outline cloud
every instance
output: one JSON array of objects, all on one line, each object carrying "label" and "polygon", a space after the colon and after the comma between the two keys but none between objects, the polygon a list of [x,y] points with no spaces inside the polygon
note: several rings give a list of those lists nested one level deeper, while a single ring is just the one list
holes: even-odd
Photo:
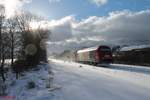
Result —
[{"label": "cloud", "polygon": [[109,39],[120,39],[135,40],[141,40],[141,39],[145,40],[149,40],[148,36],[150,31],[149,24],[150,26],[150,21],[148,19],[150,16],[150,11],[148,10],[144,10],[146,11],[136,12],[124,11],[112,12],[106,17],[99,17],[93,16],[95,17],[89,17],[89,18],[84,20],[77,24],[75,29],[80,32],[79,36],[80,35],[87,33],[88,36],[96,35],[101,36],[104,38]]},{"label": "cloud", "polygon": [[47,23],[49,25],[47,25],[50,29],[52,34],[51,35],[51,41],[55,42],[59,41],[63,41],[69,39],[73,37],[72,32],[72,23],[74,19],[74,17],[72,16],[68,16],[66,17],[65,17],[59,20],[53,20]]},{"label": "cloud", "polygon": [[18,11],[18,9],[22,9],[21,8],[24,4],[32,2],[32,0],[0,0],[0,5],[3,5],[5,8],[6,16],[9,17],[13,16],[16,11]]},{"label": "cloud", "polygon": [[62,0],[49,0],[50,3],[60,2]]},{"label": "cloud", "polygon": [[109,1],[107,0],[91,0],[89,1],[97,5],[98,6],[104,5]]},{"label": "cloud", "polygon": [[53,20],[49,22],[47,22],[47,25],[52,31],[51,41],[49,41],[49,45],[51,48],[54,44],[56,46],[53,46],[57,48],[63,47],[58,51],[62,51],[66,49],[69,49],[81,47],[85,47],[97,45],[102,44],[118,44],[123,45],[125,44],[130,45],[143,44],[150,43],[150,19],[149,21],[150,15],[150,10],[145,10],[137,12],[133,12],[126,10],[122,11],[118,11],[112,12],[107,16],[100,17],[96,16],[92,16],[86,19],[78,20],[73,16],[69,16],[61,19],[59,20]]},{"label": "cloud", "polygon": [[[86,0],[92,3],[97,5],[98,7],[103,5],[107,4],[108,0]],[[56,3],[61,1],[63,0],[49,0],[50,3]]]}]

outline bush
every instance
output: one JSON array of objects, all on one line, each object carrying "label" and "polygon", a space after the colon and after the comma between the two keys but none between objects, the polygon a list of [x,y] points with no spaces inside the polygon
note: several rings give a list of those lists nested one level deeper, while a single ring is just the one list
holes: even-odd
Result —
[{"label": "bush", "polygon": [[4,84],[1,79],[0,81],[0,96],[8,95],[7,94],[6,92],[7,88],[6,84]]},{"label": "bush", "polygon": [[31,81],[27,83],[27,87],[28,89],[32,89],[36,87],[36,84],[32,81]]},{"label": "bush", "polygon": [[25,60],[16,60],[13,65],[13,70],[15,73],[19,73],[24,71],[26,68],[25,69],[26,64]]},{"label": "bush", "polygon": [[15,86],[16,85],[16,81],[14,80],[12,80],[10,84],[10,86]]}]

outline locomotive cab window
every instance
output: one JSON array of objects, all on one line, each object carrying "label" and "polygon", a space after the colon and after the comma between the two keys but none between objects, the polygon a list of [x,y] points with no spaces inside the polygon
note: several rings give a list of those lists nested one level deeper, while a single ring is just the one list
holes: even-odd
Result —
[{"label": "locomotive cab window", "polygon": [[108,47],[101,47],[100,49],[100,53],[101,52],[105,54],[111,54],[111,49]]},{"label": "locomotive cab window", "polygon": [[111,49],[107,47],[104,47],[99,50],[102,52],[111,52]]}]

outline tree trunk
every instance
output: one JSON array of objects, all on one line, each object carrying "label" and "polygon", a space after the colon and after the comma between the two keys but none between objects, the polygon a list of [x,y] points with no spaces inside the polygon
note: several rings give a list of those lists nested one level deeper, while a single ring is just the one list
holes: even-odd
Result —
[{"label": "tree trunk", "polygon": [[3,16],[1,14],[0,19],[0,73],[3,80],[4,81],[5,81],[4,70],[5,54],[4,53],[4,44],[2,42],[2,26],[3,20]]},{"label": "tree trunk", "polygon": [[11,32],[10,31],[11,35],[11,66],[13,66],[14,60],[14,34]]},{"label": "tree trunk", "polygon": [[2,53],[2,57],[1,68],[1,74],[3,81],[5,81],[4,70],[5,57],[4,49],[4,45],[2,43],[2,50],[1,48]]}]

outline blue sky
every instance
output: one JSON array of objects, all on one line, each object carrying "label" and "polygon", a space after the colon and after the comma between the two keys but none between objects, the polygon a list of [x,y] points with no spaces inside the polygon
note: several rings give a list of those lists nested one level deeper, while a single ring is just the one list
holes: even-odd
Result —
[{"label": "blue sky", "polygon": [[89,1],[91,0],[61,0],[58,2],[51,2],[50,4],[49,0],[33,0],[32,2],[24,6],[25,9],[35,13],[37,13],[43,16],[45,16],[49,19],[58,19],[62,18],[66,16],[73,15],[75,15],[77,19],[81,19],[86,18],[90,16],[104,16],[108,15],[109,12],[116,11],[126,10],[135,11],[139,11],[143,10],[150,9],[150,0],[108,0],[106,4],[99,6],[91,2]]}]

